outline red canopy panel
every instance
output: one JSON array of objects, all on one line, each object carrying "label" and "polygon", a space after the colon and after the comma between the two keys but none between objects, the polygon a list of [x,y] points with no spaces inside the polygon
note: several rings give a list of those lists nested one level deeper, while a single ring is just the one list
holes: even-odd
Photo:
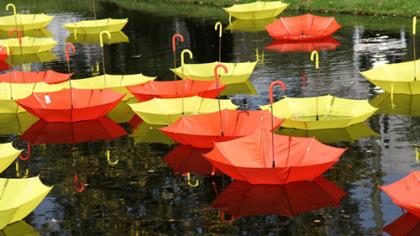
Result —
[{"label": "red canopy panel", "polygon": [[416,236],[420,235],[420,219],[413,215],[409,213],[405,213],[400,217],[396,220],[390,224],[384,227],[384,232],[386,232],[392,236]]},{"label": "red canopy panel", "polygon": [[45,71],[31,72],[15,71],[11,71],[7,73],[1,74],[0,75],[0,82],[17,83],[31,83],[44,82],[50,84],[55,84],[64,82],[69,80],[72,75],[73,74],[69,74],[56,72],[52,70],[49,70]]}]

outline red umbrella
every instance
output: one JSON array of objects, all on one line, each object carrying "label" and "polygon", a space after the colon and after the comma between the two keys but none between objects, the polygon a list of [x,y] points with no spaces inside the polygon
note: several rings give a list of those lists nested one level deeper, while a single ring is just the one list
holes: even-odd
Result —
[{"label": "red umbrella", "polygon": [[74,122],[88,120],[93,120],[104,116],[114,108],[122,99],[126,95],[115,92],[111,89],[91,89],[87,90],[83,89],[76,89],[72,88],[55,92],[41,93],[34,93],[28,97],[17,101],[17,103],[31,113],[40,118],[49,122]]},{"label": "red umbrella", "polygon": [[305,181],[290,183],[283,185],[254,185],[240,181],[234,181],[218,196],[212,204],[214,208],[220,209],[222,213],[231,215],[232,219],[249,216],[266,215],[278,215],[291,217],[303,213],[308,212],[322,208],[331,207],[338,207],[342,198],[347,194],[333,183],[322,177],[318,177],[313,182]]},{"label": "red umbrella", "polygon": [[383,231],[393,236],[416,236],[420,235],[420,219],[413,215],[409,213],[405,213],[400,217],[396,220],[390,224],[384,227]]},{"label": "red umbrella", "polygon": [[4,47],[0,45],[0,72],[4,70],[6,70],[10,68],[8,64],[7,65],[6,60],[8,56],[7,49]]},{"label": "red umbrella", "polygon": [[381,189],[388,195],[389,195],[393,202],[397,205],[405,209],[410,213],[416,216],[416,217],[420,217],[420,171],[414,171],[402,179],[398,181],[386,186],[382,186]]},{"label": "red umbrella", "polygon": [[294,137],[279,135],[274,135],[270,132],[265,130],[259,130],[251,135],[225,142],[216,143],[212,151],[204,155],[215,167],[235,180],[239,180],[248,182],[252,184],[283,184],[298,181],[312,180],[321,175],[335,164],[346,149],[332,147],[321,143],[313,138],[308,138]]},{"label": "red umbrella", "polygon": [[181,145],[178,146],[167,155],[163,159],[174,172],[178,174],[185,174],[191,172],[201,176],[220,175],[220,171],[216,170],[213,166],[203,155],[203,154],[211,150],[208,149],[196,149],[190,146]]},{"label": "red umbrella", "polygon": [[219,81],[204,81],[192,80],[186,79],[188,80],[168,81],[150,81],[144,84],[136,86],[127,87],[130,92],[140,101],[146,101],[155,98],[176,98],[198,96],[208,98],[213,98],[217,97],[226,86],[219,84],[218,85]]},{"label": "red umbrella", "polygon": [[271,24],[267,25],[266,29],[271,37],[276,40],[301,41],[316,40],[324,38],[330,36],[342,27],[337,23],[334,17],[325,17],[317,16],[310,14],[305,14],[307,15],[288,17],[282,17],[277,20]]},{"label": "red umbrella", "polygon": [[334,50],[339,46],[342,44],[336,40],[331,36],[330,36],[323,39],[314,41],[302,41],[296,42],[284,41],[275,41],[268,45],[266,47],[267,50],[281,53],[294,52],[311,52],[315,50],[319,51],[323,51]]},{"label": "red umbrella", "polygon": [[46,71],[33,72],[13,71],[7,73],[1,74],[0,75],[0,82],[17,83],[29,83],[44,82],[50,84],[55,84],[63,82],[69,80],[72,74],[59,73],[52,70],[48,70]]},{"label": "red umbrella", "polygon": [[85,142],[89,142],[99,140],[111,140],[127,134],[127,132],[120,126],[108,118],[102,117],[95,120],[84,121],[69,123],[64,122],[60,123],[50,123],[43,120],[40,120],[29,128],[22,136],[22,139],[32,144],[73,144]]},{"label": "red umbrella", "polygon": [[[216,112],[205,114],[186,116],[179,119],[174,123],[165,128],[161,128],[162,131],[177,142],[186,145],[190,145],[196,148],[213,148],[215,142],[227,141],[252,134],[258,129],[273,130],[271,126],[271,115],[269,111],[264,110],[252,111],[230,110],[222,110],[221,115],[223,122],[223,126],[221,127],[219,122],[220,116],[219,112]],[[274,117],[274,129],[278,127],[283,121]]]}]

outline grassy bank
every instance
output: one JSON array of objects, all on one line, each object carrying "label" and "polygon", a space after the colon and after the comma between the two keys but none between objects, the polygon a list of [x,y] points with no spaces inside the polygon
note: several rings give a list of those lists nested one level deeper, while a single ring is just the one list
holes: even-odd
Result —
[{"label": "grassy bank", "polygon": [[[420,7],[419,0],[287,0],[283,1],[290,4],[289,10],[312,11],[339,13],[346,13],[362,15],[380,15],[403,16],[409,16],[420,15]],[[216,6],[216,7],[229,6],[235,3],[243,3],[252,2],[255,0],[158,0],[169,3],[182,3],[199,5]],[[126,3],[138,3],[145,2],[152,3],[157,1],[155,0],[111,0],[115,2]]]}]

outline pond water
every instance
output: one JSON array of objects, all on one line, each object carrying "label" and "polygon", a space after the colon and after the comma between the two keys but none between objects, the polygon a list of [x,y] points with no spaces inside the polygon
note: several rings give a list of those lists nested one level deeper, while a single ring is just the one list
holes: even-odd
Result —
[{"label": "pond water", "polygon": [[[377,187],[398,180],[419,166],[416,161],[415,147],[420,144],[420,111],[420,101],[414,97],[394,97],[398,109],[390,109],[388,98],[376,98],[381,91],[358,74],[376,65],[411,60],[413,50],[410,37],[410,19],[337,15],[337,21],[344,26],[333,38],[341,44],[334,49],[320,52],[320,70],[316,73],[309,59],[309,52],[279,52],[268,46],[273,42],[264,30],[258,31],[264,21],[250,26],[235,22],[237,30],[225,30],[222,39],[222,60],[229,62],[254,61],[258,50],[260,60],[248,84],[231,89],[226,96],[245,109],[254,109],[268,103],[268,85],[275,80],[284,80],[288,88],[284,95],[291,97],[304,97],[329,94],[347,98],[379,100],[380,110],[367,123],[348,130],[331,131],[319,134],[285,129],[281,132],[299,135],[315,135],[331,145],[348,148],[339,163],[323,176],[347,193],[336,207],[330,202],[323,205],[311,203],[317,196],[302,196],[291,199],[303,213],[291,208],[282,197],[274,199],[261,198],[263,202],[240,202],[240,194],[247,194],[237,189],[250,187],[229,185],[231,181],[227,176],[202,177],[193,175],[201,184],[196,188],[188,186],[185,176],[176,175],[162,159],[176,147],[171,140],[158,133],[155,127],[141,124],[133,131],[127,123],[121,124],[130,134],[111,141],[99,141],[65,145],[53,144],[32,145],[31,160],[19,162],[19,173],[13,164],[0,177],[20,177],[26,168],[31,176],[40,175],[43,182],[55,187],[35,212],[24,220],[34,228],[32,232],[44,235],[185,235],[208,234],[260,235],[381,235],[383,227],[400,216],[402,211]],[[227,15],[216,9],[211,9],[208,14],[197,14],[198,8],[189,6],[186,11],[168,10],[168,5],[159,5],[146,11],[123,8],[111,3],[102,3],[98,10],[98,17],[129,18],[129,23],[123,30],[131,42],[108,45],[104,48],[107,73],[116,74],[142,73],[146,75],[155,75],[164,81],[174,78],[168,68],[173,67],[170,37],[176,32],[183,34],[185,41],[178,49],[189,48],[194,53],[193,63],[212,62],[218,59],[218,36],[214,28],[215,21],[222,21],[224,26],[228,26]],[[67,66],[64,60],[64,43],[69,34],[62,27],[63,23],[93,18],[90,9],[79,2],[68,0],[63,7],[48,8],[48,3],[34,8],[35,0],[20,5],[19,9],[28,8],[35,12],[46,12],[56,17],[48,28],[59,43],[53,52],[59,57],[56,61],[28,64],[22,67],[33,70],[48,69],[66,72]],[[102,51],[98,44],[76,44],[77,52],[71,64],[75,79],[101,73]],[[23,123],[4,118],[0,120],[1,141],[14,141],[19,147],[25,147],[21,136],[34,122],[27,118]],[[231,190],[231,200],[240,213],[253,215],[240,217],[229,223],[220,219],[218,210],[211,207],[215,199],[230,193],[222,192],[228,185]],[[250,191],[257,197],[277,190],[263,188]],[[262,215],[273,209],[296,216]],[[125,122],[130,113],[123,110],[114,117]],[[110,150],[111,159],[120,161],[115,165],[108,164],[105,153]],[[296,15],[298,12],[286,12],[285,15]],[[308,186],[297,186],[304,191]],[[79,183],[74,186],[75,177]],[[79,188],[85,183],[85,189]]]}]

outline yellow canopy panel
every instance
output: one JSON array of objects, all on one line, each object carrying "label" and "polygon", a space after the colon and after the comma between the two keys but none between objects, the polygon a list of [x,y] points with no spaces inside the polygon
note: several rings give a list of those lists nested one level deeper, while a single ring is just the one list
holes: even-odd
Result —
[{"label": "yellow canopy panel", "polygon": [[170,145],[174,144],[175,142],[170,138],[158,129],[165,127],[166,126],[160,125],[150,125],[144,122],[138,126],[132,133],[130,136],[135,140],[133,141],[137,144],[144,143],[158,143]]},{"label": "yellow canopy panel", "polygon": [[9,64],[7,65],[13,66],[25,64],[38,62],[41,63],[53,61],[58,60],[58,57],[53,53],[49,51],[43,51],[45,52],[30,54],[22,54],[24,55],[15,54],[9,55],[5,61]]},{"label": "yellow canopy panel", "polygon": [[0,174],[19,156],[22,151],[20,150],[15,149],[12,144],[13,143],[6,143],[4,144],[0,144]]},{"label": "yellow canopy panel", "polygon": [[227,8],[223,8],[225,11],[234,17],[243,20],[258,19],[273,18],[277,16],[283,12],[287,8],[288,4],[281,2],[283,1],[277,1],[267,2],[255,1],[257,2],[242,4],[236,4],[232,6]]},{"label": "yellow canopy panel", "polygon": [[183,66],[173,69],[169,69],[173,72],[179,77],[183,79],[189,78],[195,80],[215,80],[214,73],[214,69],[217,64],[222,64],[228,68],[228,74],[220,73],[221,82],[224,84],[232,84],[243,83],[247,81],[250,77],[253,72],[256,65],[257,61],[253,62],[233,63],[223,63],[217,62],[197,64],[184,64]]},{"label": "yellow canopy panel", "polygon": [[43,52],[50,51],[57,45],[57,41],[56,41],[52,38],[40,38],[24,37],[20,40],[22,41],[22,45],[20,45],[19,40],[16,38],[8,39],[4,39],[0,40],[0,45],[2,45],[5,47],[9,47],[10,53],[11,55],[30,54],[34,54]]},{"label": "yellow canopy panel", "polygon": [[383,93],[370,100],[371,105],[378,108],[376,114],[391,114],[409,116],[420,116],[420,95],[396,94]]},{"label": "yellow canopy panel", "polygon": [[138,102],[136,98],[134,97],[133,97],[126,100],[121,101],[120,103],[107,114],[107,117],[111,119],[117,123],[125,123],[130,122],[131,118],[135,116],[135,114],[129,106],[128,104],[130,104]]},{"label": "yellow canopy panel", "polygon": [[14,29],[16,29],[16,23],[18,29],[24,31],[32,30],[36,29],[40,29],[44,28],[51,22],[54,17],[43,14],[16,14],[16,17],[15,15],[11,15],[5,16],[0,17],[0,30],[5,31],[10,31]]},{"label": "yellow canopy panel", "polygon": [[121,31],[123,27],[127,24],[128,20],[129,19],[115,19],[107,18],[109,19],[91,20],[86,20],[74,23],[69,23],[64,25],[64,28],[70,32],[71,33],[76,34],[76,35],[80,33],[85,34],[98,34],[103,31],[107,31],[111,33]]},{"label": "yellow canopy panel", "polygon": [[[355,124],[363,122],[373,115],[377,109],[369,104],[368,100],[357,100],[340,98],[329,95],[324,96],[301,98],[289,98],[287,97],[273,104],[274,114],[276,117],[286,120],[282,123],[282,127],[309,130],[344,128]],[[261,106],[262,109],[266,110],[270,110],[270,105]]]},{"label": "yellow canopy panel", "polygon": [[[174,122],[179,118],[184,115],[209,113],[218,111],[218,99],[211,99],[194,96],[195,97],[165,99],[155,98],[151,100],[144,102],[133,104],[129,104],[133,111],[145,122],[152,125],[168,125]],[[237,106],[232,103],[231,100],[220,100],[221,105],[221,109],[237,109]]]},{"label": "yellow canopy panel", "polygon": [[[80,33],[76,34],[72,33],[67,37],[66,42],[76,43],[89,44],[95,43],[93,44],[98,44],[100,43],[100,39],[99,34],[84,34]],[[104,36],[103,42],[106,44],[127,43],[130,41],[128,37],[124,32],[120,31],[116,32],[111,33],[111,38],[105,37]]]},{"label": "yellow canopy panel", "polygon": [[21,220],[31,213],[42,201],[47,195],[51,191],[52,187],[47,186],[42,183],[38,177],[31,177],[33,178],[19,179],[0,179],[0,230],[6,227],[7,225]]},{"label": "yellow canopy panel", "polygon": [[[45,28],[40,28],[42,29],[36,29],[25,31],[23,32],[23,36],[34,37],[42,37],[40,38],[47,37],[52,37],[53,35],[49,30]],[[0,29],[0,38],[2,39],[15,38],[19,37],[16,34],[10,35],[9,31],[1,31]]]},{"label": "yellow canopy panel", "polygon": [[[377,86],[381,88],[385,91],[389,93],[406,94],[420,94],[420,60],[415,61],[411,61],[399,63],[381,65],[367,71],[361,72],[361,75],[368,79],[372,83]],[[416,76],[414,76],[414,67],[416,71]]]},{"label": "yellow canopy panel", "polygon": [[37,121],[39,120],[37,117],[25,111],[21,108],[22,112],[18,113],[17,112],[13,113],[0,113],[0,135],[21,135],[28,129]]},{"label": "yellow canopy panel", "polygon": [[221,95],[227,95],[244,94],[257,95],[257,92],[255,87],[252,82],[248,80],[248,81],[244,83],[232,84],[227,85],[227,87],[222,91]]},{"label": "yellow canopy panel", "polygon": [[41,234],[35,229],[30,225],[23,221],[20,221],[9,225],[2,230],[2,232],[0,232],[0,235],[5,236],[41,236]]}]

